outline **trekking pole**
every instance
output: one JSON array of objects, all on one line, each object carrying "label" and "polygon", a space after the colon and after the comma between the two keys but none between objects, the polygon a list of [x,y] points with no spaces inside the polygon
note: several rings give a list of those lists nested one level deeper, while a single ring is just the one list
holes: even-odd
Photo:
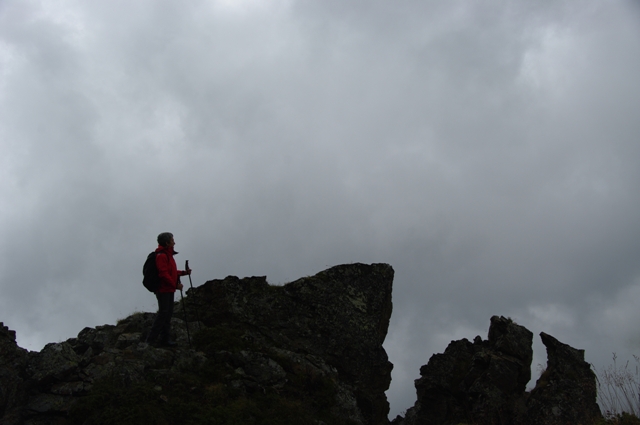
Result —
[{"label": "trekking pole", "polygon": [[[197,305],[195,309],[196,314],[196,318],[198,322],[198,330],[200,330],[200,320]],[[189,262],[187,259],[185,265],[185,270],[189,270]],[[189,280],[191,289],[193,290],[191,275],[189,273]]]},{"label": "trekking pole", "polygon": [[[187,334],[189,346],[189,348],[192,348],[190,339],[190,335],[189,331],[186,306],[184,299],[182,289],[180,289],[181,298],[184,312],[186,329],[187,330]],[[178,282],[180,283],[179,279]]]}]

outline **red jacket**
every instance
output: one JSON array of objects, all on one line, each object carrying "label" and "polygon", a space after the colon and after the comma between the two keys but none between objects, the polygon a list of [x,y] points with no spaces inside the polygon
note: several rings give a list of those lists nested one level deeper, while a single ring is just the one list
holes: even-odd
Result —
[{"label": "red jacket", "polygon": [[175,292],[177,287],[178,277],[187,274],[184,271],[178,270],[173,256],[176,252],[170,247],[159,246],[156,250],[157,253],[156,258],[156,265],[159,273],[160,281],[160,287],[157,292],[164,293]]}]

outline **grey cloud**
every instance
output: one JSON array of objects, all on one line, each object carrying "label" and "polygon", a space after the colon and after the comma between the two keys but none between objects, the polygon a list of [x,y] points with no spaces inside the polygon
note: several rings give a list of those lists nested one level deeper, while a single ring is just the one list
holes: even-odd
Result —
[{"label": "grey cloud", "polygon": [[[156,309],[139,283],[141,264],[159,232],[172,231],[176,236],[179,264],[188,258],[195,271],[194,284],[228,275],[266,275],[271,283],[283,283],[345,262],[389,262],[396,269],[394,312],[386,345],[395,366],[390,394],[393,415],[412,405],[419,367],[454,338],[485,336],[491,314],[507,314],[535,332],[544,331],[587,351],[587,357],[602,364],[613,351],[631,353],[638,348],[631,297],[638,291],[638,134],[640,43],[636,4],[567,1],[530,5],[499,1],[434,3],[430,2],[301,2],[239,3],[231,10],[221,2],[135,2],[73,2],[46,7],[35,3],[4,3],[0,8],[0,64],[9,64],[0,75],[0,145],[6,153],[0,186],[0,234],[2,238],[0,320],[18,332],[18,341],[35,350],[50,341],[71,337],[85,326],[112,322],[136,310]],[[544,350],[537,341],[534,365],[544,362]]]}]

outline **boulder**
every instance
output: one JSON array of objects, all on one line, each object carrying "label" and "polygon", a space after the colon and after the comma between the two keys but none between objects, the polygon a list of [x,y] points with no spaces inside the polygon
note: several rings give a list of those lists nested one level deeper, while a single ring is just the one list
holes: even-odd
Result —
[{"label": "boulder", "polygon": [[578,425],[594,423],[602,418],[599,406],[596,401],[597,395],[596,377],[589,364],[584,359],[584,350],[576,349],[559,341],[552,336],[542,332],[540,337],[547,350],[547,367],[538,380],[527,401],[527,423],[532,424],[544,423],[551,425],[557,425],[569,423]]},{"label": "boulder", "polygon": [[18,346],[16,342],[16,336],[15,331],[10,330],[0,321],[0,413],[1,423],[6,424],[22,423],[22,411],[21,407],[25,405],[28,399],[23,377],[28,364],[28,351]]},{"label": "boulder", "polygon": [[314,276],[302,278],[281,287],[271,287],[263,276],[241,279],[231,276],[221,280],[208,281],[203,286],[188,290],[188,296],[195,301],[189,304],[188,312],[191,320],[200,320],[207,326],[225,325],[232,328],[253,329],[245,337],[262,344],[269,340],[276,346],[294,352],[316,356],[335,369],[341,382],[353,387],[358,407],[367,424],[386,424],[389,406],[384,392],[389,388],[392,366],[382,345],[386,336],[392,309],[391,295],[394,272],[391,266],[384,264],[347,264],[333,267]]},{"label": "boulder", "polygon": [[529,394],[525,389],[530,377],[530,367],[532,359],[532,332],[507,318],[492,316],[487,341],[477,336],[472,343],[465,339],[451,342],[443,354],[434,354],[427,364],[420,368],[421,378],[415,381],[417,393],[417,401],[404,417],[399,416],[391,422],[395,425],[452,425],[462,423],[484,425],[593,424],[602,418],[596,400],[596,378],[589,365],[584,360],[584,351],[575,349],[544,333],[540,335],[548,353],[548,367],[538,381],[536,386]]},{"label": "boulder", "polygon": [[415,381],[418,398],[416,405],[408,413],[406,418],[399,418],[393,423],[414,424],[501,423],[511,423],[518,414],[515,400],[523,394],[530,375],[530,366],[532,358],[532,333],[525,328],[504,317],[492,316],[489,332],[489,338],[486,342],[477,336],[472,344],[466,339],[451,342],[443,354],[435,354],[420,370],[421,378]]}]

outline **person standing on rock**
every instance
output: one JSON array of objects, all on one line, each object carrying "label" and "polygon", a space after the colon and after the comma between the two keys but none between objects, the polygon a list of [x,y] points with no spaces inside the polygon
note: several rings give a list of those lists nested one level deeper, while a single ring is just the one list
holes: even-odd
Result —
[{"label": "person standing on rock", "polygon": [[191,274],[191,269],[184,271],[178,270],[173,256],[178,254],[174,249],[175,243],[174,238],[172,233],[166,232],[158,235],[157,239],[158,245],[156,252],[156,265],[160,281],[160,287],[155,293],[158,303],[158,311],[152,327],[147,337],[146,342],[152,344],[157,342],[158,338],[161,345],[168,346],[174,346],[177,344],[170,339],[170,329],[174,303],[174,296],[176,289],[182,290],[183,286],[179,280],[180,276]]}]

